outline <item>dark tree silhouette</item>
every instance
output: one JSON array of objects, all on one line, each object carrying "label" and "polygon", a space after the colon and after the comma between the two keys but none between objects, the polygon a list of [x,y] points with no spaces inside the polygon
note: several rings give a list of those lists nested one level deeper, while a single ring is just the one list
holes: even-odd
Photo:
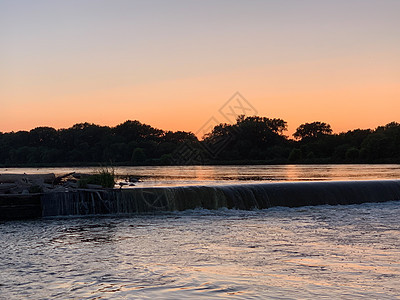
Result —
[{"label": "dark tree silhouette", "polygon": [[[300,125],[295,134],[296,140],[290,140],[284,133],[288,124],[282,119],[255,116],[249,117],[239,116],[234,124],[219,124],[199,142],[194,133],[181,131],[164,131],[138,121],[127,121],[114,127],[103,126],[87,123],[78,123],[67,129],[56,129],[49,127],[40,127],[27,131],[0,133],[0,166],[16,166],[86,164],[108,163],[142,165],[166,165],[184,163],[194,155],[202,158],[201,162],[215,164],[224,163],[273,163],[277,164],[288,163],[400,163],[400,124],[395,122],[372,129],[358,129],[333,135],[330,125],[322,122],[307,123]],[[184,161],[178,156],[185,152]]]},{"label": "dark tree silhouette", "polygon": [[287,123],[281,119],[272,119],[265,117],[256,116],[248,117],[241,115],[237,117],[236,124],[220,124],[215,126],[212,131],[204,136],[203,142],[210,148],[218,144],[222,145],[226,144],[219,153],[219,159],[265,159],[271,151],[268,151],[268,147],[271,147],[284,144],[287,140],[283,133],[287,128]]},{"label": "dark tree silhouette", "polygon": [[113,128],[113,131],[115,134],[125,138],[125,141],[140,140],[156,140],[163,135],[163,131],[146,124],[143,124],[137,120],[133,121],[129,120]]},{"label": "dark tree silhouette", "polygon": [[292,135],[297,139],[301,139],[301,140],[309,138],[318,138],[322,136],[332,134],[332,130],[330,125],[326,123],[322,122],[311,122],[313,123],[308,123],[302,124],[297,128],[295,133]]},{"label": "dark tree silhouette", "polygon": [[36,128],[31,130],[29,135],[30,139],[30,144],[34,146],[37,146],[45,144],[50,146],[51,145],[55,145],[58,141],[58,132],[54,128],[48,127],[38,127]]}]

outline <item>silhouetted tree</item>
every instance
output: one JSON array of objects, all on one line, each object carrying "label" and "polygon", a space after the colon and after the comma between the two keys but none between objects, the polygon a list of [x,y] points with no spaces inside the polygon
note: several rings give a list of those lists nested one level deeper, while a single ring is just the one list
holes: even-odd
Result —
[{"label": "silhouetted tree", "polygon": [[137,120],[133,121],[129,120],[113,128],[113,133],[124,138],[126,142],[142,140],[157,140],[163,135],[163,131],[152,127],[151,125],[143,124]]},{"label": "silhouetted tree", "polygon": [[133,150],[131,161],[136,165],[140,165],[144,164],[146,159],[146,155],[144,151],[145,150],[141,148],[137,148]]},{"label": "silhouetted tree", "polygon": [[293,135],[296,139],[300,139],[302,140],[308,138],[318,138],[324,135],[327,135],[332,134],[332,130],[330,125],[326,123],[322,122],[311,122],[313,123],[309,123],[301,124],[296,130],[296,131]]},{"label": "silhouetted tree", "polygon": [[[79,163],[83,164],[109,162],[128,164],[174,164],[201,161],[209,154],[208,158],[211,163],[228,162],[251,163],[255,160],[271,163],[303,162],[322,163],[348,163],[359,162],[378,163],[383,162],[400,163],[400,123],[392,122],[374,129],[358,129],[333,135],[329,124],[320,122],[306,123],[299,126],[294,135],[297,140],[289,140],[284,134],[288,124],[282,119],[255,116],[249,117],[239,116],[234,124],[219,124],[199,142],[194,133],[181,131],[163,131],[138,121],[127,121],[114,127],[103,126],[87,123],[78,123],[69,128],[56,130],[50,127],[40,127],[27,131],[0,133],[0,165],[24,165],[64,163]],[[184,162],[180,161],[184,151]],[[191,156],[197,156],[196,160]]]},{"label": "silhouetted tree", "polygon": [[294,148],[290,153],[288,159],[290,162],[294,162],[299,161],[302,157],[302,151],[300,149]]},{"label": "silhouetted tree", "polygon": [[196,142],[198,141],[196,136],[192,133],[191,132],[177,131],[176,132],[170,131],[166,131],[163,136],[162,138],[162,142],[166,142],[171,143],[178,144],[186,142]]},{"label": "silhouetted tree", "polygon": [[57,142],[58,144],[58,132],[54,128],[48,127],[36,127],[38,128],[32,129],[29,133],[29,144],[33,146],[41,146],[41,145],[54,147]]},{"label": "silhouetted tree", "polygon": [[272,119],[265,117],[252,116],[248,117],[241,115],[237,117],[236,124],[220,124],[215,126],[212,131],[204,136],[203,142],[207,148],[212,148],[221,149],[218,156],[221,159],[264,159],[268,156],[267,151],[268,147],[285,144],[287,138],[282,134],[287,128],[287,123],[281,119]]},{"label": "silhouetted tree", "polygon": [[356,148],[353,147],[349,148],[346,152],[345,156],[347,160],[352,161],[358,158],[359,156],[359,150]]}]

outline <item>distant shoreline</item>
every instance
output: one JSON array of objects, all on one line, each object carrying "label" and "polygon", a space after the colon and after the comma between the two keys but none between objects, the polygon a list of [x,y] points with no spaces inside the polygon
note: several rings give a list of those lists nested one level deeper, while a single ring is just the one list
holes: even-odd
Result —
[{"label": "distant shoreline", "polygon": [[400,163],[400,123],[392,122],[374,129],[358,129],[334,134],[329,124],[322,122],[305,123],[299,126],[292,139],[285,135],[287,128],[287,122],[281,119],[256,116],[247,117],[240,115],[234,124],[220,123],[209,129],[200,139],[191,132],[162,130],[140,122],[128,120],[114,127],[110,127],[87,123],[76,124],[70,128],[57,130],[50,127],[38,127],[29,131],[22,131],[7,133],[0,133],[0,166],[9,167],[49,167],[114,165],[119,166],[211,165],[243,165],[328,164],[373,164]]},{"label": "distant shoreline", "polygon": [[[329,162],[324,161],[304,162],[299,163],[287,162],[283,163],[260,161],[229,161],[225,162],[221,161],[212,163],[202,164],[173,165],[150,164],[134,165],[127,163],[120,163],[112,164],[113,167],[154,167],[158,166],[162,167],[167,166],[172,166],[176,167],[183,166],[235,166],[268,165],[326,165],[382,165],[389,164],[400,165],[400,162],[396,161],[386,160],[378,162]],[[104,163],[79,163],[81,164],[73,163],[57,163],[53,164],[27,164],[5,165],[0,164],[0,168],[4,169],[9,168],[58,168],[89,167],[93,167],[110,166],[110,164]]]}]

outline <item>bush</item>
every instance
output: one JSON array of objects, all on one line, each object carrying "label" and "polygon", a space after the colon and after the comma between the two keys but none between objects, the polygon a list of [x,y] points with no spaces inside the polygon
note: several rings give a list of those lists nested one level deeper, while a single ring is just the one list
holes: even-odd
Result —
[{"label": "bush", "polygon": [[86,188],[88,184],[91,184],[100,185],[105,188],[113,188],[115,184],[115,170],[112,168],[104,167],[99,170],[97,174],[94,174],[83,178],[79,180],[78,185],[81,188]]}]

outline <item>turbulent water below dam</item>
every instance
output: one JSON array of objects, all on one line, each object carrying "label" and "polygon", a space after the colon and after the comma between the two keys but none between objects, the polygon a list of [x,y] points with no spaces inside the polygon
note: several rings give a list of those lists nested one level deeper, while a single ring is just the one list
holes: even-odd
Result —
[{"label": "turbulent water below dam", "polygon": [[178,299],[187,298],[266,299],[312,299],[319,298],[348,299],[394,299],[400,295],[400,221],[400,202],[338,206],[319,206],[295,208],[275,208],[249,211],[235,210],[197,210],[125,217],[56,218],[27,221],[13,221],[0,224],[0,299]]}]

